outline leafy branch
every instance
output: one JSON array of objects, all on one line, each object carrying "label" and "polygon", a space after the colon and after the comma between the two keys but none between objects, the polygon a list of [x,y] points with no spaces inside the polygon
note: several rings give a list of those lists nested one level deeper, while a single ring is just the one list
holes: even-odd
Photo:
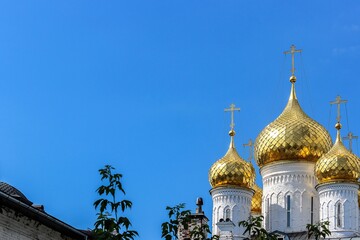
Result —
[{"label": "leafy branch", "polygon": [[308,233],[308,239],[310,239],[312,235],[313,237],[314,235],[315,240],[319,240],[322,237],[324,240],[327,236],[331,235],[331,231],[328,229],[329,225],[329,221],[325,221],[323,222],[319,222],[315,224],[307,224],[306,226]]},{"label": "leafy branch", "polygon": [[210,229],[208,224],[193,224],[196,226],[190,226],[192,222],[191,214],[191,210],[183,210],[186,204],[182,203],[172,207],[167,206],[166,209],[168,212],[169,221],[162,223],[161,227],[162,229],[162,237],[166,240],[174,240],[178,239],[179,227],[185,230],[189,230],[189,235],[192,240],[218,240],[219,238],[216,234],[209,239],[206,235],[211,234]]},{"label": "leafy branch", "polygon": [[276,240],[277,238],[276,234],[273,233],[269,233],[267,230],[262,227],[262,223],[264,218],[263,216],[258,216],[256,217],[250,216],[248,220],[246,221],[241,221],[239,222],[239,226],[241,226],[245,228],[244,235],[248,234],[250,235],[250,239],[255,240]]},{"label": "leafy branch", "polygon": [[104,169],[98,169],[101,177],[101,181],[106,183],[100,186],[96,191],[99,194],[100,198],[94,202],[94,206],[96,210],[100,210],[97,214],[97,219],[95,223],[93,232],[97,239],[106,240],[132,240],[138,235],[137,231],[129,230],[131,223],[128,218],[123,216],[119,216],[120,211],[122,213],[127,209],[131,209],[132,205],[131,201],[123,199],[118,202],[116,197],[119,190],[125,196],[125,191],[122,186],[121,179],[123,174],[116,173],[112,173],[115,168],[109,165],[105,165]]}]

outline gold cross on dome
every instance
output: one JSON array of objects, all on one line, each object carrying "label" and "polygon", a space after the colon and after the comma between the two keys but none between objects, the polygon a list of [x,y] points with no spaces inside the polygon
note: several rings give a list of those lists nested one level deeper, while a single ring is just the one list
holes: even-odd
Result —
[{"label": "gold cross on dome", "polygon": [[300,49],[296,49],[295,45],[291,45],[290,49],[289,51],[285,51],[284,53],[285,55],[287,54],[291,54],[292,56],[292,67],[291,71],[293,77],[294,76],[295,70],[295,53],[300,53],[303,51]]},{"label": "gold cross on dome", "polygon": [[225,108],[224,111],[227,112],[231,112],[231,125],[230,123],[231,130],[234,130],[234,125],[235,127],[234,120],[234,112],[236,111],[240,111],[240,108],[236,108],[235,105],[236,104],[232,104],[231,103],[230,108]]},{"label": "gold cross on dome", "polygon": [[358,136],[353,135],[352,131],[351,133],[350,131],[347,136],[343,137],[344,140],[349,140],[349,149],[351,153],[352,151],[352,140],[354,139],[358,139]]},{"label": "gold cross on dome", "polygon": [[245,144],[242,145],[245,147],[249,147],[249,154],[248,161],[250,162],[253,158],[253,149],[254,145],[252,139],[249,139],[249,142]]},{"label": "gold cross on dome", "polygon": [[337,104],[337,122],[340,123],[341,115],[340,109],[340,105],[343,103],[347,103],[347,100],[342,100],[340,96],[338,95],[335,100],[336,101],[331,101],[330,103],[331,105],[336,104]]}]

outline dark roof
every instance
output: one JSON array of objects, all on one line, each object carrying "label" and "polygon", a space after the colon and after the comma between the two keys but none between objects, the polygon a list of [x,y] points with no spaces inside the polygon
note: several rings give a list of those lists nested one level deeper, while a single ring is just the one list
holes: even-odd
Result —
[{"label": "dark roof", "polygon": [[0,191],[1,191],[6,194],[11,196],[16,199],[28,205],[32,205],[33,203],[29,200],[26,197],[23,193],[16,188],[4,182],[1,182],[0,180]]},{"label": "dark roof", "polygon": [[88,236],[88,232],[79,230],[67,224],[45,212],[40,208],[36,206],[32,206],[32,202],[27,199],[19,190],[4,182],[0,182],[0,205],[7,207],[23,214],[31,219],[39,222],[54,230],[59,232],[69,237],[79,240],[86,240]]}]

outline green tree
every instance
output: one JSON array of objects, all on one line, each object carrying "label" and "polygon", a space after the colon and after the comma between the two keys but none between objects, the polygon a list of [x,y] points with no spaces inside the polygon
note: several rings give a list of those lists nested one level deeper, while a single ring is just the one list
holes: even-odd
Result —
[{"label": "green tree", "polygon": [[202,224],[204,225],[196,226],[190,231],[190,235],[192,240],[218,240],[219,238],[219,236],[218,235],[214,235],[210,238],[208,238],[208,235],[211,234],[210,228],[208,224]]},{"label": "green tree", "polygon": [[99,194],[100,198],[93,203],[95,209],[100,211],[97,214],[97,219],[95,223],[93,232],[96,238],[102,240],[133,240],[139,234],[133,230],[129,230],[131,223],[127,217],[119,216],[119,213],[124,213],[125,210],[132,208],[132,202],[128,200],[122,199],[120,201],[116,198],[120,190],[121,195],[126,195],[121,182],[122,175],[118,173],[114,173],[115,168],[109,165],[105,165],[105,167],[99,170],[101,180],[104,184],[99,187],[96,191]]},{"label": "green tree", "polygon": [[[191,220],[191,210],[184,210],[186,204],[182,203],[172,207],[167,206],[166,209],[168,212],[169,221],[162,223],[161,227],[162,229],[162,238],[165,238],[165,240],[174,240],[178,239],[178,231],[180,226],[186,230],[188,230],[190,226]],[[220,238],[216,235],[212,236],[210,239],[206,236],[211,233],[208,224],[202,224],[199,226],[197,225],[190,229],[190,236],[192,240],[216,240]]]},{"label": "green tree", "polygon": [[315,224],[307,224],[306,226],[308,234],[308,239],[310,239],[312,235],[315,239],[318,240],[322,237],[324,240],[327,236],[331,235],[331,231],[328,229],[329,225],[329,221],[325,221],[323,222],[319,222]]},{"label": "green tree", "polygon": [[243,234],[246,235],[247,233],[250,235],[250,239],[255,240],[276,240],[277,238],[276,234],[272,233],[270,233],[265,229],[262,227],[262,223],[264,218],[263,216],[258,216],[256,217],[250,216],[248,220],[246,221],[241,221],[239,222],[239,226],[241,226],[245,228],[245,230]]},{"label": "green tree", "polygon": [[169,221],[167,222],[162,223],[161,227],[162,229],[162,238],[164,238],[168,240],[178,239],[178,230],[180,222],[184,228],[184,229],[188,229],[188,225],[190,221],[190,217],[188,216],[192,213],[191,212],[190,210],[182,210],[185,208],[185,204],[181,203],[173,207],[167,206],[166,209],[168,212]]}]

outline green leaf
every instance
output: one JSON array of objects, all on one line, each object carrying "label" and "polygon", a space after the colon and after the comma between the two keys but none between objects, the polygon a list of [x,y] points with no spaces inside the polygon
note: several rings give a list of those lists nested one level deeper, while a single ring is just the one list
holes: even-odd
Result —
[{"label": "green leaf", "polygon": [[126,200],[122,200],[120,203],[121,208],[122,212],[124,212],[126,208],[131,208],[132,204],[130,201]]},{"label": "green leaf", "polygon": [[[130,220],[126,217],[122,216],[118,216],[118,208],[121,206],[122,212],[126,209],[132,207],[132,201],[122,199],[117,195],[121,194],[122,195],[126,193],[122,187],[121,181],[122,175],[118,173],[113,173],[114,168],[109,165],[105,165],[105,168],[99,169],[99,173],[104,184],[99,187],[96,191],[99,195],[99,196],[106,195],[106,198],[100,198],[93,202],[94,208],[100,210],[97,214],[97,220],[94,224],[94,228],[93,232],[96,237],[95,239],[108,240],[120,239],[123,240],[133,240],[138,234],[135,230],[130,230],[131,224]],[[117,202],[116,199],[120,199]]]}]

